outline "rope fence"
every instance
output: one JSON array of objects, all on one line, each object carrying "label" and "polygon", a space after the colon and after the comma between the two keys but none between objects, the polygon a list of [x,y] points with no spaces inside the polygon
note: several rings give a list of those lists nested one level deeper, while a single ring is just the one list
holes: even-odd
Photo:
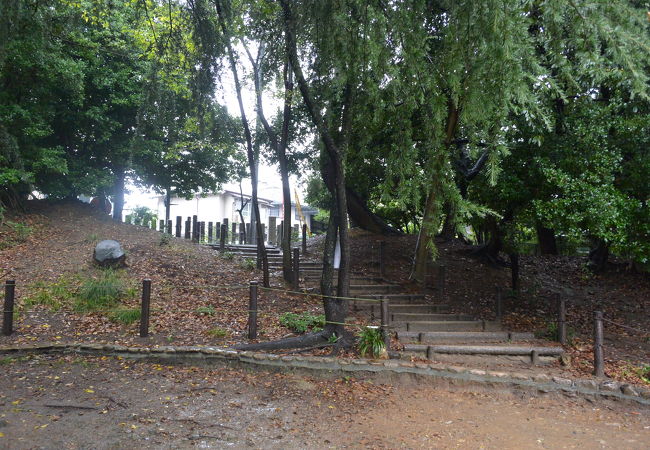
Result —
[{"label": "rope fence", "polygon": [[[387,336],[388,324],[387,299],[347,297],[340,297],[300,291],[260,287],[256,281],[252,281],[247,285],[160,285],[156,287],[156,291],[163,291],[170,288],[201,289],[249,289],[249,303],[248,308],[222,308],[209,305],[191,309],[183,308],[156,307],[151,304],[152,285],[151,280],[145,279],[142,283],[142,297],[139,307],[130,307],[100,308],[81,311],[73,309],[63,308],[47,311],[41,309],[21,307],[16,307],[15,296],[15,281],[10,280],[5,283],[5,295],[3,311],[3,335],[8,336],[13,333],[13,325],[14,319],[23,315],[38,315],[48,312],[59,314],[81,315],[130,313],[139,309],[140,337],[147,337],[149,333],[149,325],[151,314],[170,313],[188,313],[202,316],[218,314],[248,314],[248,339],[257,339],[257,327],[259,318],[275,318],[279,319],[287,312],[263,311],[258,306],[258,290],[273,292],[279,292],[291,295],[303,295],[311,297],[332,298],[344,300],[376,302],[382,304],[381,325],[382,330]],[[334,325],[350,327],[364,328],[368,325],[356,323],[324,320],[323,325]],[[375,322],[374,314],[370,318],[370,323]],[[37,288],[45,288],[48,286],[40,284]]]},{"label": "rope fence", "polygon": [[[604,322],[625,329],[638,333],[644,336],[650,335],[650,331],[637,328],[626,325],[604,318],[602,311],[594,311],[593,328],[594,344],[593,348],[594,360],[594,375],[600,378],[605,377],[603,352],[604,342]],[[557,337],[559,342],[563,345],[567,345],[567,323],[571,323],[578,324],[574,321],[567,320],[567,303],[574,303],[561,294],[556,301],[557,305],[556,317],[554,321],[557,325]],[[495,307],[496,317],[500,320],[503,314],[503,303],[502,288],[497,286],[496,290]]]}]

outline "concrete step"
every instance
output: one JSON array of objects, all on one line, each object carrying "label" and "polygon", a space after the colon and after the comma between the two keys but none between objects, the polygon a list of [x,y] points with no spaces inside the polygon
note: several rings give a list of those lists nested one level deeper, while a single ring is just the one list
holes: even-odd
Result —
[{"label": "concrete step", "polygon": [[498,332],[451,332],[447,331],[435,332],[398,331],[397,336],[401,342],[416,342],[424,344],[431,343],[456,342],[514,342],[535,340],[534,333]]},{"label": "concrete step", "polygon": [[[389,302],[389,314],[398,313],[425,314],[437,314],[449,312],[450,306],[445,304],[431,305],[427,304],[393,303]],[[375,309],[379,308],[379,303],[375,302],[367,302],[362,300],[358,301],[352,300],[352,307],[354,308],[356,303],[356,309],[361,311],[369,309],[373,306]]]},{"label": "concrete step", "polygon": [[352,293],[351,297],[371,299],[375,299],[380,300],[381,298],[385,298],[389,300],[389,305],[392,305],[394,303],[407,304],[421,304],[425,302],[425,297],[421,294],[405,294],[397,293],[381,294],[369,293],[362,295],[356,293]]},{"label": "concrete step", "polygon": [[553,347],[522,345],[521,346],[507,345],[435,345],[413,344],[406,344],[403,352],[425,354],[428,359],[437,359],[435,355],[469,355],[492,356],[502,355],[505,356],[522,356],[533,361],[542,357],[549,357],[556,358],[562,355],[565,350],[561,347]]},{"label": "concrete step", "polygon": [[397,293],[401,289],[401,285],[391,284],[350,284],[350,292],[356,296],[360,296],[368,294],[384,294]]},{"label": "concrete step", "polygon": [[398,322],[427,321],[474,321],[475,317],[471,315],[461,314],[449,314],[431,313],[395,312],[389,305],[389,311],[390,321],[394,324]]},{"label": "concrete step", "polygon": [[477,320],[474,321],[421,321],[399,322],[393,323],[393,328],[399,331],[401,330],[418,332],[439,331],[500,331],[500,323]]}]

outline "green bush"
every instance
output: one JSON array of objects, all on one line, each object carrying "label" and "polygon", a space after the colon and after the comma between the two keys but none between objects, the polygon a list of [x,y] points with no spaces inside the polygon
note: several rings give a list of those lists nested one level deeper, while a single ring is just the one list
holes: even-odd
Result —
[{"label": "green bush", "polygon": [[375,358],[379,356],[385,348],[385,345],[382,334],[379,327],[366,327],[358,334],[358,348],[361,356],[364,357],[368,352]]},{"label": "green bush", "polygon": [[243,268],[248,270],[252,270],[256,269],[257,266],[256,261],[254,258],[245,258],[242,262],[242,266]]},{"label": "green bush", "polygon": [[109,314],[109,319],[114,322],[118,322],[127,325],[134,323],[140,320],[141,316],[141,310],[137,308],[132,309],[117,309],[113,311]]},{"label": "green bush", "polygon": [[325,315],[315,315],[308,313],[304,313],[298,314],[289,312],[282,315],[279,320],[281,324],[296,333],[303,334],[309,329],[313,331],[321,331],[325,325]]},{"label": "green bush", "polygon": [[132,209],[131,218],[132,222],[137,225],[141,225],[150,228],[153,221],[155,226],[157,219],[157,215],[154,211],[149,208],[145,206],[138,206]]},{"label": "green bush", "polygon": [[234,255],[232,252],[224,251],[220,253],[220,257],[227,260],[231,260],[234,259]]},{"label": "green bush", "polygon": [[82,312],[86,312],[103,309],[109,309],[115,306],[119,301],[127,293],[127,289],[123,281],[119,277],[117,272],[113,270],[103,270],[98,279],[90,279],[84,282],[79,292],[75,305],[75,310]]}]

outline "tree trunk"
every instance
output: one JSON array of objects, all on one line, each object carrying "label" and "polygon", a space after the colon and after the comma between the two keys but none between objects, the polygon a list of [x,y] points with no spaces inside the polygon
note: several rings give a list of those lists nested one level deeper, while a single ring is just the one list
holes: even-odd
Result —
[{"label": "tree trunk", "polygon": [[[263,236],[263,230],[260,218],[258,195],[257,161],[255,156],[249,124],[247,120],[242,97],[242,91],[229,32],[226,26],[225,18],[220,0],[215,0],[215,5],[217,10],[218,18],[223,35],[226,36],[226,48],[236,90],[239,108],[246,141],[247,155],[250,172],[252,188],[252,209],[255,215],[255,224],[258,236]],[[268,260],[265,243],[263,239],[257,239],[257,253],[258,261],[262,260],[263,280],[263,286],[270,287]]]},{"label": "tree trunk", "polygon": [[541,255],[557,255],[558,251],[554,231],[553,229],[547,228],[542,225],[538,223],[536,225],[536,229],[539,247]]},{"label": "tree trunk", "polygon": [[125,177],[125,172],[124,168],[119,168],[115,170],[115,179],[113,191],[113,201],[114,205],[113,212],[113,219],[116,221],[121,222],[123,213],[124,203]]},{"label": "tree trunk", "polygon": [[590,251],[588,257],[588,267],[594,272],[600,272],[604,270],[606,266],[608,260],[609,254],[609,245],[603,240],[599,239],[596,242],[594,247]]},{"label": "tree trunk", "polygon": [[512,287],[513,291],[519,291],[519,253],[510,253],[509,256],[511,267],[511,273]]},{"label": "tree trunk", "polygon": [[439,236],[446,241],[450,241],[456,237],[455,214],[455,210],[454,206],[451,201],[446,201],[444,205],[445,218],[442,230]]},{"label": "tree trunk", "polygon": [[[338,226],[328,227],[330,239],[334,238],[334,229],[338,228],[338,234],[341,256],[338,276],[337,297],[347,297],[349,293],[349,274],[350,260],[348,234],[347,202],[345,176],[343,161],[351,124],[352,84],[353,80],[349,80],[345,90],[345,98],[341,116],[341,124],[335,127],[340,131],[338,145],[334,140],[322,117],[321,108],[315,104],[307,82],[302,72],[298,58],[294,33],[295,25],[290,6],[288,0],[280,0],[284,12],[285,30],[289,59],[304,102],[323,143],[333,167],[335,195],[336,207],[332,210],[338,217]],[[332,322],[338,322],[327,329],[339,336],[346,335],[340,316],[327,316],[334,311],[326,307],[326,320]],[[327,280],[325,270],[321,280],[321,284]]]},{"label": "tree trunk", "polygon": [[171,200],[172,196],[170,187],[166,189],[165,204],[165,227],[167,227],[167,223],[168,223],[170,219]]},{"label": "tree trunk", "polygon": [[415,265],[413,273],[413,278],[420,283],[426,282],[426,272],[428,263],[431,253],[431,249],[429,243],[433,243],[433,241],[437,227],[435,222],[437,215],[436,206],[437,204],[432,191],[427,198],[422,225],[420,229],[416,251]]}]

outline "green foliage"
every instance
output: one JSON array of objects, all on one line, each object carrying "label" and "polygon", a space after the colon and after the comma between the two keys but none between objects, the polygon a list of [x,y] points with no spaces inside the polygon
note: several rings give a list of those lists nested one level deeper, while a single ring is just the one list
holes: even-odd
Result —
[{"label": "green foliage", "polygon": [[221,339],[228,337],[230,334],[229,330],[219,327],[215,327],[207,331],[208,335],[214,338]]},{"label": "green foliage", "polygon": [[160,236],[159,246],[164,246],[169,245],[172,239],[171,240],[171,235],[164,233]]},{"label": "green foliage", "polygon": [[[539,338],[550,339],[548,340],[559,341],[559,329],[558,325],[556,321],[548,321],[546,329],[535,332],[535,336]],[[567,345],[572,345],[573,342],[576,336],[576,331],[574,328],[567,326],[566,329],[566,333]]]},{"label": "green foliage", "polygon": [[30,294],[22,298],[22,306],[28,310],[35,305],[44,305],[55,311],[60,309],[70,304],[75,298],[77,289],[74,284],[74,280],[69,277],[61,277],[55,282],[51,283],[41,282],[37,282],[29,286]]},{"label": "green foliage", "polygon": [[137,206],[132,209],[131,216],[131,223],[147,227],[150,227],[152,222],[155,224],[157,221],[157,215],[154,211],[149,208],[145,206]]},{"label": "green foliage", "polygon": [[256,269],[257,265],[256,260],[255,258],[244,258],[241,265],[244,269],[248,270],[252,270]]},{"label": "green foliage", "polygon": [[208,306],[204,306],[198,307],[195,311],[197,314],[207,316],[213,316],[216,312],[215,308],[213,306],[209,305]]},{"label": "green foliage", "polygon": [[219,255],[220,257],[226,260],[233,260],[235,255],[234,254],[234,253],[227,251],[222,251],[224,252],[220,252]]},{"label": "green foliage", "polygon": [[130,309],[115,309],[109,313],[109,318],[111,321],[121,323],[127,325],[134,323],[139,321],[141,317],[141,310],[138,308],[134,308]]},{"label": "green foliage", "polygon": [[636,370],[636,374],[646,383],[650,384],[650,364],[643,364],[643,365],[637,368]]},{"label": "green foliage", "polygon": [[298,314],[289,312],[281,315],[280,318],[280,324],[299,334],[302,334],[309,330],[314,331],[321,331],[325,325],[325,315],[315,315],[308,313],[302,313]]},{"label": "green foliage", "polygon": [[364,357],[368,354],[375,358],[381,354],[385,348],[385,344],[379,327],[365,327],[358,333],[358,348],[361,356]]},{"label": "green foliage", "polygon": [[76,311],[83,312],[90,312],[95,310],[110,309],[119,303],[120,299],[124,298],[128,293],[127,287],[117,271],[108,269],[101,271],[98,277],[89,279],[82,283],[74,306]]}]

